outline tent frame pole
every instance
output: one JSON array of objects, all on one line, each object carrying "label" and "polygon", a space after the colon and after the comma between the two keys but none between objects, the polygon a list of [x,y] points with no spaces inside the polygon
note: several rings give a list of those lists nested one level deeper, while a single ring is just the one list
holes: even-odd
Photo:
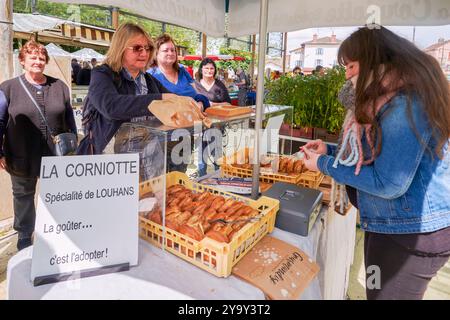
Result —
[{"label": "tent frame pole", "polygon": [[259,36],[258,61],[258,76],[257,80],[256,103],[255,135],[255,143],[253,159],[254,163],[253,165],[252,182],[252,192],[251,197],[256,200],[259,196],[259,184],[260,162],[259,156],[260,150],[260,137],[263,114],[264,84],[264,75],[265,57],[267,33],[268,7],[268,0],[260,0],[260,13]]}]

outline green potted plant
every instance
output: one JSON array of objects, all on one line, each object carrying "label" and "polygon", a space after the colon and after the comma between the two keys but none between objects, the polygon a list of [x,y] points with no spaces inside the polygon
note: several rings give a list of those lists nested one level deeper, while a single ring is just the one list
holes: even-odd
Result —
[{"label": "green potted plant", "polygon": [[311,139],[315,137],[323,138],[323,140],[335,140],[334,134],[340,130],[344,116],[344,108],[337,99],[337,95],[345,80],[345,70],[341,67],[330,68],[324,76],[317,76],[295,77],[283,76],[279,79],[267,82],[266,88],[268,92],[266,96],[266,103],[290,105],[294,107],[293,125],[292,126],[293,136],[298,136]]}]

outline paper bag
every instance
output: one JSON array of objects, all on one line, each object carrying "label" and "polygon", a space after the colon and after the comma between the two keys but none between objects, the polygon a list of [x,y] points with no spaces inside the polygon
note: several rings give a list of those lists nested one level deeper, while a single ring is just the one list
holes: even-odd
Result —
[{"label": "paper bag", "polygon": [[319,272],[319,266],[314,262],[300,249],[285,242],[269,236],[265,236],[241,259],[232,270],[232,274],[240,278],[261,289],[269,299],[281,299],[285,300],[298,299],[304,290]]},{"label": "paper bag", "polygon": [[202,114],[194,100],[189,97],[178,96],[165,100],[154,100],[149,106],[149,111],[161,121],[164,125],[177,128],[190,127],[194,126],[194,122],[199,121],[203,122],[204,125],[209,128],[211,125],[211,121]]}]

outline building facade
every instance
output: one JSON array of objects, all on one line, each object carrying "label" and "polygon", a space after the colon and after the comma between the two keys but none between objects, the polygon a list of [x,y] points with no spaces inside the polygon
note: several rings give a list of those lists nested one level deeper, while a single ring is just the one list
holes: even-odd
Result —
[{"label": "building facade", "polygon": [[300,47],[290,51],[290,62],[289,66],[291,70],[297,66],[301,67],[305,73],[309,73],[319,65],[320,65],[326,68],[330,68],[338,64],[337,59],[337,55],[338,49],[342,41],[337,39],[335,34],[327,37],[318,38],[317,34],[314,34],[312,40],[301,44]]},{"label": "building facade", "polygon": [[450,40],[446,40],[442,38],[440,38],[437,43],[434,44],[424,49],[424,52],[434,57],[439,63],[444,72],[449,76],[450,74]]}]

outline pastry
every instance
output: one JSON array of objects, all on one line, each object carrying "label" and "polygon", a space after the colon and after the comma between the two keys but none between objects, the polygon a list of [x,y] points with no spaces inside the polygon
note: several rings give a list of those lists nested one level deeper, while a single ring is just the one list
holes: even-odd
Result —
[{"label": "pastry", "polygon": [[203,204],[196,205],[196,206],[192,212],[193,215],[200,214],[202,215],[206,209],[207,208],[207,204],[205,203],[201,203]]},{"label": "pastry", "polygon": [[289,159],[285,169],[286,173],[290,173],[294,171],[294,167],[295,161],[293,159]]},{"label": "pastry", "polygon": [[221,196],[217,196],[215,200],[212,203],[210,208],[211,208],[217,211],[222,207],[225,202],[225,198]]},{"label": "pastry", "polygon": [[162,225],[162,219],[161,212],[162,211],[159,210],[155,211],[148,216],[149,219],[154,222],[160,225]]},{"label": "pastry", "polygon": [[202,240],[204,236],[201,233],[198,229],[190,226],[186,224],[183,225],[178,228],[178,232],[179,232],[193,239],[198,241]]},{"label": "pastry", "polygon": [[296,160],[294,166],[294,172],[298,173],[302,173],[303,171],[303,161],[301,160]]},{"label": "pastry", "polygon": [[224,204],[220,207],[218,211],[220,212],[224,212],[225,211],[233,205],[235,201],[232,199],[227,199]]},{"label": "pastry", "polygon": [[229,243],[229,238],[225,235],[219,231],[211,230],[207,232],[206,235],[208,237],[219,242]]}]

